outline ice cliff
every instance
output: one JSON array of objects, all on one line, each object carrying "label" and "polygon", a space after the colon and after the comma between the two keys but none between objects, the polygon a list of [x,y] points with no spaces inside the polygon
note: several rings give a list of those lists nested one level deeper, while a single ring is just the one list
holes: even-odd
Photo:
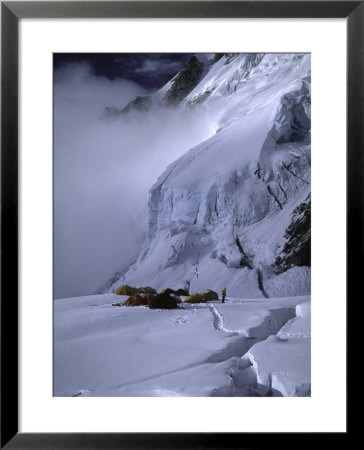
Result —
[{"label": "ice cliff", "polygon": [[212,132],[209,138],[190,150],[170,165],[159,177],[150,190],[147,237],[137,261],[111,286],[110,291],[122,283],[134,285],[150,285],[158,289],[167,287],[188,289],[193,292],[208,288],[219,291],[225,286],[230,296],[261,297],[310,294],[310,143],[311,123],[310,54],[219,54],[221,55],[195,55],[178,74],[158,92],[145,98],[138,98],[117,114],[127,114],[131,109],[141,114],[156,113],[155,105],[179,108],[187,115],[193,109],[202,109],[210,115]]}]

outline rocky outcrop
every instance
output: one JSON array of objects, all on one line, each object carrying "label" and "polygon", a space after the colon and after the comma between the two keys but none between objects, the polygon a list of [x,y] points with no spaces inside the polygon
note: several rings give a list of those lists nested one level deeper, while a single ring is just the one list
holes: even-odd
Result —
[{"label": "rocky outcrop", "polygon": [[304,202],[303,202],[294,209],[291,222],[284,234],[285,241],[281,250],[274,263],[274,267],[277,273],[282,273],[296,266],[311,266],[311,196],[309,195]]},{"label": "rocky outcrop", "polygon": [[196,86],[200,80],[203,70],[204,65],[198,60],[196,56],[192,56],[173,80],[171,88],[166,92],[165,98],[169,104],[177,104],[181,102],[192,90]]},{"label": "rocky outcrop", "polygon": [[311,128],[311,97],[309,87],[306,81],[303,81],[300,89],[283,95],[280,107],[275,118],[274,126],[272,131],[272,135],[278,145],[279,144],[289,142],[301,142],[308,138]]},{"label": "rocky outcrop", "polygon": [[108,106],[104,108],[104,117],[107,119],[111,119],[132,113],[145,113],[149,111],[152,105],[152,101],[151,96],[147,95],[143,96],[138,96],[133,100],[128,103],[122,110],[114,106]]},{"label": "rocky outcrop", "polygon": [[120,115],[121,110],[118,108],[114,106],[106,106],[104,109],[104,117],[107,119],[111,119],[116,117]]},{"label": "rocky outcrop", "polygon": [[147,96],[138,96],[132,101],[127,104],[120,112],[120,114],[126,114],[132,112],[147,112],[151,106],[152,105],[152,101],[150,97],[151,96],[145,95]]},{"label": "rocky outcrop", "polygon": [[215,54],[211,62],[211,64],[214,64],[220,60],[224,55],[224,53],[215,53]]}]

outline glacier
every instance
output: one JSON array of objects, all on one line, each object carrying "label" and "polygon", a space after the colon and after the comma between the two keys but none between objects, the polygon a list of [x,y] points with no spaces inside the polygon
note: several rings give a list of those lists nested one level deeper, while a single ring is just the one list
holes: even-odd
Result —
[{"label": "glacier", "polygon": [[[110,280],[98,295],[54,299],[54,396],[67,397],[281,397],[311,396],[311,309],[310,300],[311,272],[311,90],[310,83],[311,63],[309,54],[195,54],[167,84],[153,94],[140,95],[120,109],[115,106],[104,107],[104,121],[145,124],[149,116],[161,121],[170,114],[174,119],[204,116],[203,138],[168,165],[163,163],[149,192],[148,215],[145,219],[146,236],[136,260]],[[223,286],[228,290],[225,303],[218,299],[199,304],[179,303],[175,310],[151,309],[146,306],[120,307],[129,297],[115,294],[121,284],[139,287],[148,285],[159,291],[164,288],[183,289],[192,293],[210,289],[220,293]],[[151,148],[161,160],[160,150]],[[184,144],[190,130],[186,126]],[[129,237],[121,234],[120,241]]]},{"label": "glacier", "polygon": [[116,297],[124,301],[128,297],[112,294],[104,294],[73,298],[57,299],[54,304],[54,396],[61,397],[237,397],[310,396],[311,377],[310,356],[310,298],[306,296],[265,299],[261,301],[235,298],[228,298],[225,304],[215,300],[204,304],[184,304],[182,308],[170,310],[152,310],[145,306],[129,307],[112,307]]},{"label": "glacier", "polygon": [[136,99],[115,115],[140,114],[156,114],[159,107],[176,109],[187,115],[199,109],[209,116],[211,136],[188,151],[167,167],[150,189],[146,238],[137,259],[125,273],[110,282],[107,291],[114,292],[120,284],[150,285],[158,290],[169,287],[175,289],[182,288],[194,293],[209,288],[220,292],[225,285],[230,296],[252,298],[310,295],[310,223],[311,119],[310,54],[196,54],[170,82],[145,100]]}]

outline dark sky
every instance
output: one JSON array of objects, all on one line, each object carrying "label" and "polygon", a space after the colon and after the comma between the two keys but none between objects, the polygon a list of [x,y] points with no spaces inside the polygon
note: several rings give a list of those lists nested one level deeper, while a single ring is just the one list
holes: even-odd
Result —
[{"label": "dark sky", "polygon": [[88,63],[96,76],[102,76],[113,80],[117,78],[121,78],[133,81],[140,85],[147,90],[155,90],[161,87],[175,75],[189,58],[192,54],[182,53],[151,53],[147,54],[141,53],[54,53],[54,68],[55,70],[67,64],[78,63]]}]

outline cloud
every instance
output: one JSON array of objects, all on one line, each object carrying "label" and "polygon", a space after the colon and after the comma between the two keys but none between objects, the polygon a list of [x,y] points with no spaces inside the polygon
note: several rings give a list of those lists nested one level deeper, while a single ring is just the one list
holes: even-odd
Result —
[{"label": "cloud", "polygon": [[158,59],[147,59],[143,61],[142,66],[135,69],[135,72],[141,74],[150,74],[153,76],[155,75],[159,76],[167,74],[173,74],[177,73],[181,65],[180,62],[167,59],[166,60]]},{"label": "cloud", "polygon": [[84,63],[71,63],[63,66],[55,71],[54,77],[55,93],[58,97],[54,99],[58,101],[62,99],[78,103],[80,108],[84,108],[88,104],[91,108],[90,112],[95,113],[102,111],[105,105],[112,103],[123,107],[136,96],[145,94],[146,90],[139,85],[129,80],[118,78],[112,80],[108,78],[100,76],[95,76],[94,72],[88,64]]},{"label": "cloud", "polygon": [[102,117],[104,107],[111,104],[122,107],[138,95],[143,95],[145,90],[133,82],[121,79],[111,80],[96,76],[86,64],[71,64],[56,70],[54,78],[54,287],[56,298],[84,295],[97,293],[117,271],[123,270],[135,260],[145,237],[147,218],[148,191],[166,167],[170,163],[190,148],[208,137],[210,133],[208,117],[200,113],[186,114],[180,111],[160,108],[147,115],[140,115],[109,121]]},{"label": "cloud", "polygon": [[164,53],[160,54],[156,53],[146,54],[121,54],[118,56],[113,58],[113,62],[118,69],[118,71],[124,78],[136,80],[142,85],[151,90],[155,90],[159,88],[173,77],[182,67],[191,55],[192,54],[182,54]]}]

